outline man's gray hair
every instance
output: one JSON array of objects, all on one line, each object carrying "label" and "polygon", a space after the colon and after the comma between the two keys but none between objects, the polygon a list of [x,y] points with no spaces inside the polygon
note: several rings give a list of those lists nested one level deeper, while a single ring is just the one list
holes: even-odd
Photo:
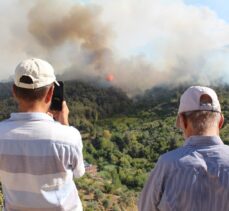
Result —
[{"label": "man's gray hair", "polygon": [[207,130],[208,129],[213,127],[217,127],[219,123],[221,116],[222,115],[218,112],[208,111],[191,111],[193,112],[189,112],[183,113],[183,114],[188,121],[192,124],[192,127],[194,131],[195,135],[203,135]]}]

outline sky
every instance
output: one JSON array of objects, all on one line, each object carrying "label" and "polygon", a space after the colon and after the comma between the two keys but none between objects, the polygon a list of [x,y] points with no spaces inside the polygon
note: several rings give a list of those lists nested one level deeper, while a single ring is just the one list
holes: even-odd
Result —
[{"label": "sky", "polygon": [[219,17],[223,19],[228,22],[229,22],[229,1],[227,0],[195,0],[184,0],[185,3],[192,5],[201,6],[205,6],[215,11]]},{"label": "sky", "polygon": [[[229,22],[229,1],[227,0],[184,0],[184,3],[191,5],[194,5],[199,7],[204,6],[205,6],[212,10],[216,12],[218,16],[228,22]],[[87,4],[91,2],[91,0],[76,0],[74,1],[79,1],[83,3]],[[108,1],[110,0],[106,0]]]},{"label": "sky", "polygon": [[112,85],[118,86],[132,95],[140,93],[156,85],[174,83],[172,84],[184,83],[191,80],[199,84],[210,84],[214,81],[222,81],[229,84],[229,1],[223,0],[206,0],[200,1],[194,0],[74,0],[9,0],[0,2],[1,25],[0,44],[0,80],[6,80],[12,77],[15,67],[20,61],[29,57],[37,57],[42,58],[50,62],[58,74],[64,74],[67,79],[82,79],[94,77],[102,81],[108,74],[114,74]]}]

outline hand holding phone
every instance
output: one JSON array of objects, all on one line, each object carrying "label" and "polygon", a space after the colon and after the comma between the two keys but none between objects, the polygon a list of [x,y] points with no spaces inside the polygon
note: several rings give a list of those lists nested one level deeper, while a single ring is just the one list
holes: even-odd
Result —
[{"label": "hand holding phone", "polygon": [[62,110],[60,111],[54,110],[50,110],[49,112],[55,120],[59,122],[64,125],[69,125],[68,119],[69,111],[68,107],[65,100],[64,102],[63,100],[62,105]]},{"label": "hand holding phone", "polygon": [[54,90],[51,104],[49,113],[52,115],[55,120],[60,122],[61,124],[65,125],[69,125],[68,120],[68,118],[69,110],[65,101],[64,100],[64,85],[62,81],[58,81],[59,85],[59,86],[55,84],[54,86]]},{"label": "hand holding phone", "polygon": [[50,108],[50,110],[61,111],[62,109],[62,105],[64,98],[64,85],[62,81],[58,81],[59,85],[59,86],[56,84],[54,84],[54,88],[52,100]]}]

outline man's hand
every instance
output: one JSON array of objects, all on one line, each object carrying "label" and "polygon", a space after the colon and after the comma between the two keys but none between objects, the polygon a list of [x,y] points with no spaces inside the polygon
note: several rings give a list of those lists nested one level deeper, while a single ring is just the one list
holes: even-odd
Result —
[{"label": "man's hand", "polygon": [[60,122],[61,124],[65,125],[69,125],[68,119],[69,111],[68,107],[65,100],[64,102],[63,100],[62,105],[62,110],[60,111],[49,110],[48,114],[52,116],[55,120]]}]

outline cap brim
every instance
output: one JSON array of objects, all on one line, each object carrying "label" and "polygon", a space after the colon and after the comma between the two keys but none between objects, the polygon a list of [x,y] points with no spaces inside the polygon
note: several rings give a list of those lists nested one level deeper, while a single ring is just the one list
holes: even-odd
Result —
[{"label": "cap brim", "polygon": [[59,85],[58,81],[55,80],[54,83],[58,86],[60,86],[60,83]]}]

